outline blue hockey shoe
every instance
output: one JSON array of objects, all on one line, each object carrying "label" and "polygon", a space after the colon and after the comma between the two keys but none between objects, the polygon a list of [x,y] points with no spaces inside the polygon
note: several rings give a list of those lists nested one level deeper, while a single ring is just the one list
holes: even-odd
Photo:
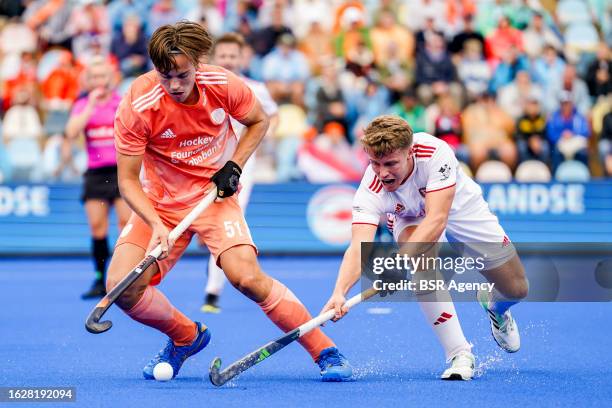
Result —
[{"label": "blue hockey shoe", "polygon": [[173,367],[173,378],[176,377],[182,365],[188,357],[196,354],[206,347],[210,341],[211,337],[210,330],[197,321],[196,323],[198,331],[198,335],[191,345],[183,346],[175,346],[170,338],[166,345],[143,369],[143,375],[145,379],[154,379],[153,372],[155,366],[161,362],[167,362]]},{"label": "blue hockey shoe", "polygon": [[352,376],[352,369],[346,358],[340,353],[336,347],[330,347],[321,351],[317,362],[321,371],[322,381],[327,382],[337,382],[350,380]]}]

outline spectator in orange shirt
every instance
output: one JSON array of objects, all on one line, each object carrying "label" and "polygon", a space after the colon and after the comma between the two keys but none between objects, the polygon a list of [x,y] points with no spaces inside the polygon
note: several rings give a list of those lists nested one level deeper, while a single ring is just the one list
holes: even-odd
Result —
[{"label": "spectator in orange shirt", "polygon": [[362,16],[365,14],[366,10],[364,6],[362,1],[358,0],[345,0],[343,4],[338,7],[335,12],[333,31],[336,34],[345,29],[346,29],[347,18],[352,19],[351,15],[356,13]]},{"label": "spectator in orange shirt", "polygon": [[41,82],[41,91],[43,98],[43,108],[46,110],[55,110],[60,109],[65,110],[69,110],[72,104],[77,98],[79,90],[78,71],[73,62],[72,55],[67,51],[60,56],[58,66],[50,72],[48,76]]},{"label": "spectator in orange shirt", "polygon": [[5,78],[2,88],[3,88],[3,94],[2,107],[5,112],[12,104],[13,98],[18,89],[25,87],[36,89],[37,85],[36,70],[36,65],[33,54],[28,52],[23,52],[19,61],[19,67],[16,75],[11,78]]},{"label": "spectator in orange shirt", "polygon": [[463,135],[464,141],[468,148],[472,169],[477,169],[479,165],[490,157],[498,158],[512,168],[516,164],[517,154],[516,147],[511,138],[514,130],[514,123],[512,118],[497,105],[493,94],[487,93],[480,96],[477,101],[466,108],[462,115]]},{"label": "spectator in orange shirt", "polygon": [[514,28],[510,24],[510,19],[506,16],[502,16],[499,20],[497,29],[486,37],[487,52],[489,59],[496,63],[500,61],[503,57],[512,47],[516,47],[519,51],[523,52],[523,43],[522,32]]},{"label": "spectator in orange shirt", "polygon": [[305,56],[308,59],[312,74],[316,75],[320,73],[322,68],[322,64],[324,60],[333,54],[333,50],[329,32],[324,29],[320,22],[316,21],[313,21],[307,34],[299,41],[298,48]]},{"label": "spectator in orange shirt", "polygon": [[68,120],[70,110],[79,93],[79,72],[73,62],[72,55],[66,50],[60,57],[59,65],[54,69],[50,73],[41,83],[42,103],[42,108],[47,112],[44,124],[45,132],[48,136],[59,134],[63,134],[65,126]]},{"label": "spectator in orange shirt", "polygon": [[397,52],[400,62],[405,63],[414,54],[415,48],[415,40],[413,34],[396,22],[396,18],[389,9],[385,9],[380,12],[377,24],[371,31],[371,40],[375,63],[378,65],[383,65],[387,62],[389,45],[393,42],[397,48]]},{"label": "spectator in orange shirt", "polygon": [[334,39],[336,56],[348,58],[358,52],[360,47],[364,46],[370,51],[372,47],[369,28],[365,25],[365,15],[357,8],[350,7],[342,15],[342,28]]}]

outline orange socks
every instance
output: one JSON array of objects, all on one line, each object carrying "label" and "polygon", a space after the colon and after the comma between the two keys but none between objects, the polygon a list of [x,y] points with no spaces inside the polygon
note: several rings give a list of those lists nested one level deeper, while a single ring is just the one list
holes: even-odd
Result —
[{"label": "orange socks", "polygon": [[[195,335],[195,323],[175,308],[161,292],[152,286],[148,286],[142,297],[136,305],[126,312],[132,319],[163,332],[170,337],[176,346],[184,346],[192,343]],[[312,319],[310,314],[304,306],[289,289],[278,281],[273,280],[272,288],[267,298],[258,304],[266,314],[279,328],[285,332],[289,331]],[[321,351],[326,348],[336,346],[318,327],[299,339],[300,344],[305,348],[316,362]]]},{"label": "orange socks", "polygon": [[195,323],[174,307],[164,295],[158,290],[152,286],[148,286],[138,303],[126,312],[131,318],[141,323],[154,328],[168,335],[173,341],[176,346],[183,346],[191,344],[193,342],[196,331]]},{"label": "orange socks", "polygon": [[[263,302],[258,303],[261,308],[266,314],[279,328],[285,332],[292,330],[313,318],[304,306],[288,288],[276,280],[273,280],[272,288],[267,298]],[[318,328],[313,330],[298,340],[316,362],[321,351],[326,348],[335,346],[333,342]]]}]

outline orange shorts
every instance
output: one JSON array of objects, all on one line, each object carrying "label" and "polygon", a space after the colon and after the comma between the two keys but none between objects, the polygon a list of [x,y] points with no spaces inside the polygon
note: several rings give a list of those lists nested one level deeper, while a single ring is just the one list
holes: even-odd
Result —
[{"label": "orange shorts", "polygon": [[[236,194],[219,202],[213,202],[191,225],[176,241],[168,256],[162,260],[156,261],[160,271],[152,278],[150,285],[158,285],[180,258],[188,246],[194,234],[199,234],[201,242],[205,243],[218,264],[220,255],[229,248],[240,245],[250,245],[257,253],[257,249],[252,240],[248,226],[244,218],[243,212],[238,203]],[[125,243],[134,244],[146,250],[151,239],[152,229],[133,211],[117,242],[116,247]],[[190,212],[191,208],[177,211],[155,209],[168,229],[172,229]]]}]

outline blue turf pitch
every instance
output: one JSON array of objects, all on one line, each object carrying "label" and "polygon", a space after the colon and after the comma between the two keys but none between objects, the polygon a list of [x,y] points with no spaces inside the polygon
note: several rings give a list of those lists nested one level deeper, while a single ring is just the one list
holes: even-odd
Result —
[{"label": "blue turf pitch", "polygon": [[[485,315],[476,303],[458,303],[457,308],[467,337],[474,344],[482,376],[470,382],[444,382],[437,379],[444,367],[443,354],[415,304],[362,304],[341,321],[325,328],[355,367],[356,381],[337,384],[319,382],[318,370],[298,344],[293,344],[222,388],[215,388],[208,381],[208,364],[214,356],[221,356],[226,364],[279,335],[279,330],[268,321],[259,308],[228,286],[221,300],[223,314],[206,316],[199,312],[205,278],[205,261],[189,257],[181,261],[160,287],[176,306],[192,318],[204,321],[212,330],[213,338],[208,348],[185,364],[178,378],[168,384],[142,380],[141,368],[166,342],[162,335],[127,318],[114,306],[108,314],[115,326],[107,333],[93,336],[84,330],[84,319],[96,302],[82,302],[78,296],[89,286],[92,275],[89,259],[0,260],[0,386],[74,386],[77,390],[77,404],[60,404],[71,407],[195,407],[396,406],[524,407],[529,406],[610,406],[612,400],[611,303],[522,304],[513,309],[522,334],[522,350],[513,356],[501,352],[491,339]],[[289,285],[313,313],[317,313],[330,293],[340,258],[262,258],[263,269]],[[368,313],[370,307],[391,307],[390,313],[381,315]]]}]

